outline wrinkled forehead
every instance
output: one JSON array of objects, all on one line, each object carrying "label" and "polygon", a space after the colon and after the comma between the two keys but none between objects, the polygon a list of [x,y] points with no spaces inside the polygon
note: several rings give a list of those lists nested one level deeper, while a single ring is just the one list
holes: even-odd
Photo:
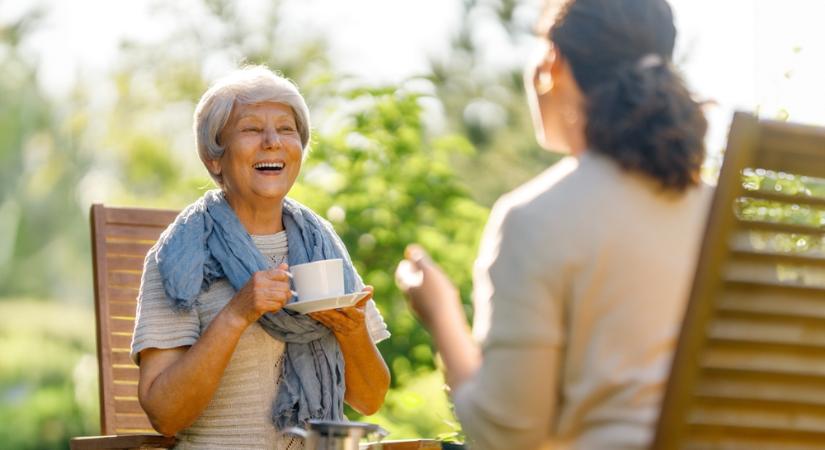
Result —
[{"label": "wrinkled forehead", "polygon": [[294,109],[289,105],[284,103],[271,101],[264,101],[249,103],[238,101],[234,101],[229,118],[228,123],[235,123],[245,118],[259,118],[265,115],[272,115],[279,118],[288,118],[294,123],[297,121]]}]

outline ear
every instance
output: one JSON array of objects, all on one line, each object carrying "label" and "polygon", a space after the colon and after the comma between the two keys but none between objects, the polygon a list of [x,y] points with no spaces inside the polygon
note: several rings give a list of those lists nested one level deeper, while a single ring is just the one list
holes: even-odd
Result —
[{"label": "ear", "polygon": [[551,42],[547,47],[542,58],[536,67],[533,81],[536,91],[540,97],[553,90],[554,86],[566,76],[569,69],[569,65],[567,61],[554,45]]},{"label": "ear", "polygon": [[551,77],[555,82],[562,81],[565,77],[570,69],[569,63],[562,53],[554,46],[551,46],[548,51],[547,62],[546,64]]},{"label": "ear", "polygon": [[219,159],[206,159],[205,163],[210,173],[215,176],[220,176],[222,172],[221,164]]},{"label": "ear", "polygon": [[553,88],[554,81],[552,72],[553,56],[549,50],[542,55],[533,69],[532,76],[530,81],[535,92],[540,97],[550,92]]},{"label": "ear", "polygon": [[552,60],[550,69],[552,78],[555,86],[566,92],[573,90],[580,94],[580,88],[574,75],[572,67],[568,58],[567,58],[557,49],[553,49],[554,55]]}]

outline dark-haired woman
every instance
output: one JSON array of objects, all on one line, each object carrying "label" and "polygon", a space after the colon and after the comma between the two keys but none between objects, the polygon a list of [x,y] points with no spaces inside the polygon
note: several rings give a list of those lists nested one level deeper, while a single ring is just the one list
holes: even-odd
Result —
[{"label": "dark-haired woman", "polygon": [[704,154],[705,118],[671,64],[675,35],[671,9],[665,0],[567,0],[544,34],[546,48],[539,61],[528,68],[526,80],[538,140],[543,146],[572,154],[533,180],[502,198],[493,209],[474,269],[475,321],[471,335],[455,288],[420,247],[411,246],[396,273],[400,287],[408,294],[412,308],[430,332],[443,359],[457,414],[473,449],[643,449],[649,445],[687,296],[711,190],[700,182],[699,173]]}]

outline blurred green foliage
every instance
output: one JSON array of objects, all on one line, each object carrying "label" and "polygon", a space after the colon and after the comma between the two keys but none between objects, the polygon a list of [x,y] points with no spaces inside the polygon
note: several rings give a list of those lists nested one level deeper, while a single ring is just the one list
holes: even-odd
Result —
[{"label": "blurred green foliage", "polygon": [[18,299],[6,299],[0,303],[0,374],[0,439],[3,449],[45,449],[68,448],[68,437],[98,432],[99,418],[97,395],[97,367],[94,355],[94,331],[92,314],[87,310],[56,303]]},{"label": "blurred green foliage", "polygon": [[80,90],[70,93],[65,104],[58,106],[43,95],[37,83],[37,64],[18,46],[26,35],[37,26],[41,18],[39,12],[33,12],[12,23],[0,24],[0,64],[3,68],[3,75],[0,79],[0,194],[0,295],[46,295],[54,292],[77,294],[79,290],[70,280],[75,277],[89,277],[90,269],[75,264],[77,256],[89,252],[88,233],[80,227],[64,227],[63,217],[71,220],[79,217],[75,195],[77,185],[89,166],[90,157],[82,152],[82,131],[87,125],[87,116],[69,111],[71,107],[82,100],[83,94]]},{"label": "blurred green foliage", "polygon": [[[825,180],[761,169],[746,169],[743,173],[743,186],[746,194],[736,202],[734,213],[742,220],[807,226],[816,229],[825,225],[825,208],[798,202],[780,202],[764,198],[759,198],[758,193],[777,194],[802,197],[825,198]],[[780,252],[825,254],[825,237],[811,233],[766,232],[753,231],[749,233],[750,244],[757,248]]]},{"label": "blurred green foliage", "polygon": [[[462,180],[471,188],[473,198],[483,205],[490,206],[500,195],[534,176],[560,159],[561,154],[544,151],[536,142],[523,87],[523,60],[506,56],[535,38],[533,27],[535,12],[529,10],[539,4],[515,0],[463,0],[463,13],[446,56],[432,60],[430,78],[436,89],[436,94],[445,111],[447,129],[465,136],[476,147],[477,152],[471,155],[454,155],[452,162]],[[497,41],[493,36],[499,37],[503,42]],[[490,51],[493,44],[497,51]]]},{"label": "blurred green foliage", "polygon": [[375,296],[394,335],[383,347],[397,385],[413,372],[431,370],[433,357],[429,347],[429,339],[409,313],[393,279],[395,265],[402,259],[404,249],[410,242],[419,242],[428,249],[457,283],[465,299],[470,295],[469,269],[488,210],[476,204],[462,185],[448,159],[455,152],[470,153],[474,148],[459,135],[429,137],[422,125],[419,94],[390,90],[357,90],[348,94],[354,106],[346,108],[340,127],[318,136],[303,169],[303,178],[291,194],[330,220],[346,244],[359,271],[368,283],[375,286]]}]

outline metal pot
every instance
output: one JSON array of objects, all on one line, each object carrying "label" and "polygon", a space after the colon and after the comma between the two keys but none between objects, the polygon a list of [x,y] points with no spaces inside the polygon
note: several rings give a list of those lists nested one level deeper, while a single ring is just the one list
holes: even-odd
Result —
[{"label": "metal pot", "polygon": [[359,450],[359,443],[362,438],[375,434],[381,439],[388,433],[378,425],[359,422],[345,422],[310,420],[307,429],[292,427],[281,433],[299,436],[304,439],[304,450]]}]

